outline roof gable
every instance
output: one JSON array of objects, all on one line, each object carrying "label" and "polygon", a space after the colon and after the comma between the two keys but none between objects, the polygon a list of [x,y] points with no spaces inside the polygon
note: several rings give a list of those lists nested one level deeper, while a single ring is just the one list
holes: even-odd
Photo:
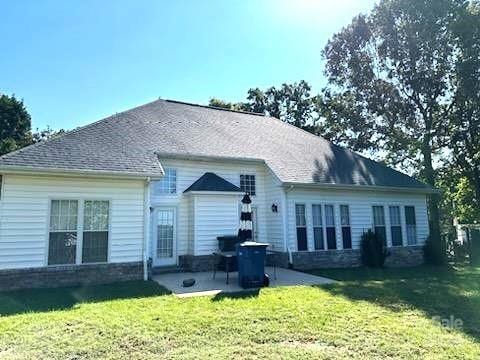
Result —
[{"label": "roof gable", "polygon": [[198,179],[190,186],[184,191],[184,193],[196,191],[221,192],[237,192],[242,193],[241,189],[237,186],[229,182],[223,178],[215,174],[216,173],[207,172]]}]

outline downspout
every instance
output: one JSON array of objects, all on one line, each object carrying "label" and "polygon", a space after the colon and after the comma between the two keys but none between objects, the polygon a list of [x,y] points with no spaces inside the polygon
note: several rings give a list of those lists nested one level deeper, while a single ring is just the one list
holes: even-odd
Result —
[{"label": "downspout", "polygon": [[148,248],[149,250],[150,226],[150,184],[151,180],[150,177],[147,177],[145,182],[144,191],[144,240],[142,246],[143,268],[143,278],[146,282],[148,279],[148,259],[149,253]]},{"label": "downspout", "polygon": [[285,190],[284,195],[284,243],[284,247],[286,250],[288,254],[288,258],[289,264],[293,264],[293,260],[291,250],[288,246],[288,210],[287,212],[288,205],[287,196],[289,192],[293,190],[294,186],[295,185],[291,185]]}]

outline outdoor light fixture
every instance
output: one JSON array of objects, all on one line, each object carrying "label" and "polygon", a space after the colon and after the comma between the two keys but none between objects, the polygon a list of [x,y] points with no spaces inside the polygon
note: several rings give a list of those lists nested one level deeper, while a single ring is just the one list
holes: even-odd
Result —
[{"label": "outdoor light fixture", "polygon": [[271,208],[272,210],[272,212],[277,213],[278,211],[278,206],[276,204],[272,204]]}]

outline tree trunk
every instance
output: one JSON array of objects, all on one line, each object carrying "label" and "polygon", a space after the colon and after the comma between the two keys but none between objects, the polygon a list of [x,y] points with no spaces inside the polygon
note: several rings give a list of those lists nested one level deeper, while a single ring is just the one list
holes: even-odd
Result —
[{"label": "tree trunk", "polygon": [[[440,198],[438,194],[431,194],[428,201],[429,213],[430,240],[434,246],[438,263],[443,263],[445,259],[445,247],[442,240],[440,230],[440,217],[439,206]],[[435,175],[432,163],[432,152],[428,141],[428,144],[424,144],[422,151],[423,155],[424,170],[426,182],[431,186],[435,188]]]}]

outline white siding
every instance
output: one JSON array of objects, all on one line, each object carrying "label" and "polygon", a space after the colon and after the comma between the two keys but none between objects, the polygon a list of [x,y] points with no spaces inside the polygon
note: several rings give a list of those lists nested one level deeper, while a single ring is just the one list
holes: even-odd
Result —
[{"label": "white siding", "polygon": [[[285,193],[280,181],[275,176],[268,171],[265,180],[266,202],[266,221],[268,238],[268,242],[272,245],[272,249],[278,251],[285,251],[284,234],[284,228],[283,224],[285,208],[285,204],[283,200],[285,195]],[[278,212],[273,212],[271,207],[274,203],[277,207]]]},{"label": "white siding", "polygon": [[[212,172],[235,185],[240,186],[240,174],[251,174],[255,175],[256,181],[256,196],[252,196],[252,206],[256,207],[257,211],[257,241],[268,242],[267,229],[267,211],[271,211],[270,208],[271,204],[266,204],[266,193],[265,182],[267,177],[267,173],[264,165],[260,163],[248,162],[238,162],[202,161],[161,159],[161,163],[164,168],[175,168],[177,173],[177,194],[173,195],[159,195],[155,194],[153,181],[151,187],[151,207],[170,206],[175,206],[177,209],[178,226],[177,231],[177,255],[193,254],[193,224],[197,225],[196,220],[191,218],[194,214],[193,205],[193,197],[182,193],[185,190],[206,172]],[[231,220],[236,222],[238,228],[239,218],[235,214],[236,218]],[[198,211],[194,215],[203,216]],[[152,255],[154,251],[154,245],[152,242]],[[206,222],[209,219],[204,218]]]},{"label": "white siding", "polygon": [[362,232],[373,227],[373,220],[372,205],[384,205],[387,239],[387,244],[391,247],[390,219],[388,206],[393,205],[401,206],[402,235],[404,244],[406,244],[406,232],[404,206],[415,206],[417,234],[417,245],[423,245],[429,233],[426,196],[422,195],[403,193],[364,191],[358,190],[354,191],[324,190],[306,190],[294,189],[287,193],[288,215],[288,247],[292,252],[297,250],[295,215],[295,203],[301,203],[306,205],[307,228],[307,235],[309,250],[313,250],[312,204],[333,204],[335,209],[335,216],[337,249],[343,249],[341,233],[339,205],[350,205],[350,218],[352,237],[352,247],[357,250],[360,246],[360,239]]},{"label": "white siding", "polygon": [[0,202],[0,269],[11,268],[37,267],[47,265],[47,257],[49,217],[49,205],[51,199],[105,199],[110,200],[110,237],[109,262],[118,262],[141,261],[142,253],[144,214],[143,203],[144,189],[143,180],[107,180],[88,178],[47,177],[18,175],[4,175],[4,183],[3,196]]},{"label": "white siding", "polygon": [[194,255],[208,255],[218,249],[218,244],[217,237],[224,235],[236,235],[238,228],[239,211],[238,206],[239,197],[230,195],[198,195],[195,196],[196,208],[195,225],[194,229],[195,233]]}]

